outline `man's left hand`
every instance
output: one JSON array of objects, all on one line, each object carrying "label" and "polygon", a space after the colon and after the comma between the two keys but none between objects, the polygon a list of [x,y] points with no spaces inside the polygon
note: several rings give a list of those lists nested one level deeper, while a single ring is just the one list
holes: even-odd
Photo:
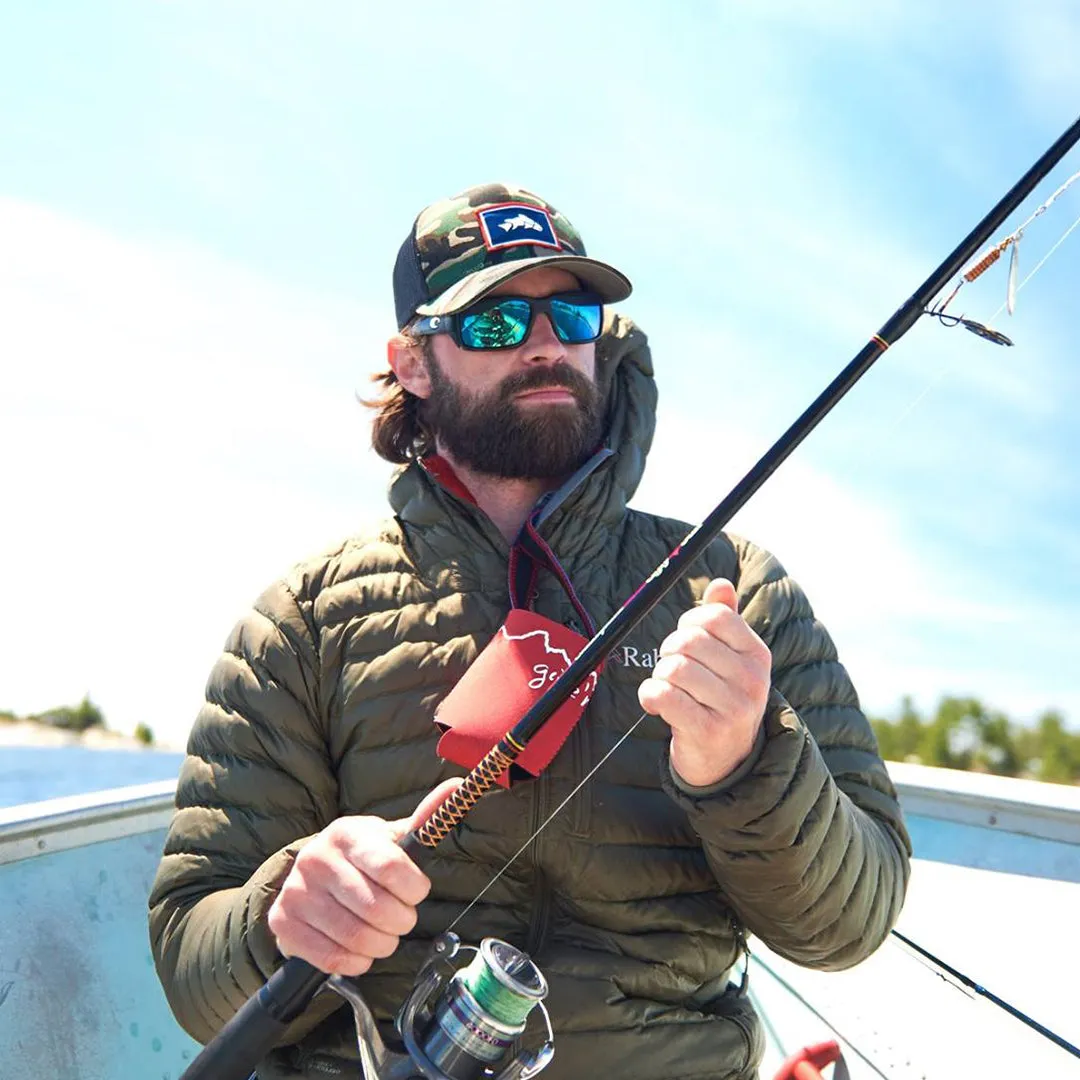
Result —
[{"label": "man's left hand", "polygon": [[683,614],[676,629],[664,640],[659,650],[660,657],[652,673],[639,687],[639,699],[644,711],[661,717],[672,729],[671,762],[678,776],[692,787],[708,787],[724,779],[752,752],[761,725],[770,689],[771,652],[738,612],[735,588],[729,580],[719,578],[709,582],[700,605]]}]

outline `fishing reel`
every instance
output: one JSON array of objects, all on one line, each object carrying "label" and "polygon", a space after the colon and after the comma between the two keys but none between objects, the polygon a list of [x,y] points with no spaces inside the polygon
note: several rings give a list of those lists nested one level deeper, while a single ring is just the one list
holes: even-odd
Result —
[{"label": "fishing reel", "polygon": [[[359,992],[355,979],[331,975],[327,984],[351,1004],[354,1014],[364,1080],[529,1080],[549,1064],[554,1054],[554,1039],[549,1016],[542,1000],[549,990],[544,976],[526,954],[500,939],[485,938],[478,947],[462,946],[457,935],[447,931],[437,937],[394,1024],[406,1052],[391,1051],[380,1035],[373,1015]],[[529,1013],[538,1006],[547,1027],[547,1039],[539,1050],[511,1053],[515,1041],[524,1031]],[[460,966],[459,956],[468,951],[474,955],[468,966]]]}]

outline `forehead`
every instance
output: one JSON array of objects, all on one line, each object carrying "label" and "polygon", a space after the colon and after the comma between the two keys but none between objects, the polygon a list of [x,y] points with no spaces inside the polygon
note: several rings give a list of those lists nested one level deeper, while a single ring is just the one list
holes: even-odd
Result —
[{"label": "forehead", "polygon": [[577,291],[581,289],[580,281],[566,269],[551,267],[537,267],[500,284],[488,295],[510,295],[542,297],[557,293]]}]

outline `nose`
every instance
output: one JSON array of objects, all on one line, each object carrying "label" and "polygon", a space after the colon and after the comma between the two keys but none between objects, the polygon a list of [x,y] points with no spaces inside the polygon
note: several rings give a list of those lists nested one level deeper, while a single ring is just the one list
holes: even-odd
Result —
[{"label": "nose", "polygon": [[565,359],[567,355],[566,347],[557,336],[548,313],[537,313],[528,337],[523,345],[523,359],[531,363],[538,362],[554,363]]}]

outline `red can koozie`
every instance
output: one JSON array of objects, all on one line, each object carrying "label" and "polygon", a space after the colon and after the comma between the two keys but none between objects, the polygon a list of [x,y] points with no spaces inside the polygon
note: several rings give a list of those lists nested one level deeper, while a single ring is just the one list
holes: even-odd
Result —
[{"label": "red can koozie", "polygon": [[[439,756],[470,769],[476,765],[562,674],[589,641],[564,626],[527,609],[515,608],[446,698],[436,708],[435,722],[444,732],[438,744]],[[539,775],[560,749],[595,693],[600,667],[592,672],[541,728],[511,766],[498,779],[502,786]]]}]

